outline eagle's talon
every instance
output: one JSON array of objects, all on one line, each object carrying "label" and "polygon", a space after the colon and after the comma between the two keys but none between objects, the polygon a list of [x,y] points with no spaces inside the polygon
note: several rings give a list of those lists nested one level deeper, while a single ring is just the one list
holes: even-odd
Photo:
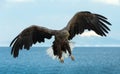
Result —
[{"label": "eagle's talon", "polygon": [[71,55],[71,60],[74,61],[75,59],[73,55]]},{"label": "eagle's talon", "polygon": [[60,58],[60,62],[63,63],[64,63],[64,59],[62,58]]}]

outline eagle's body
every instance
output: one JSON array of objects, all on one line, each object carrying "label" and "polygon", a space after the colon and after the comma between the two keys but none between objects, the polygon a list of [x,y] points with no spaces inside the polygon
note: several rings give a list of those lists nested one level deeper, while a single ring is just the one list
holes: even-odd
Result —
[{"label": "eagle's body", "polygon": [[73,58],[72,54],[69,44],[69,40],[73,39],[74,36],[78,34],[82,34],[84,31],[85,30],[89,30],[87,31],[93,30],[97,34],[101,36],[106,36],[106,33],[109,33],[107,32],[111,30],[106,26],[106,24],[110,25],[112,24],[108,22],[106,17],[103,16],[99,14],[94,14],[90,12],[86,11],[82,12],[80,12],[76,13],[68,23],[67,26],[60,30],[54,30],[39,26],[33,25],[25,29],[11,42],[10,46],[12,46],[11,55],[12,53],[14,57],[17,57],[19,53],[19,50],[23,48],[29,50],[31,46],[37,42],[39,42],[40,43],[45,41],[45,37],[46,39],[50,39],[53,35],[55,39],[52,46],[54,55],[58,57],[62,63],[64,61],[62,57],[62,53],[65,52],[65,53],[68,52],[71,57],[72,60],[74,60],[74,56]]},{"label": "eagle's body", "polygon": [[61,57],[62,57],[62,52],[66,52],[65,53],[68,51],[70,56],[72,57],[71,53],[72,55],[71,50],[69,44],[68,38],[70,34],[69,33],[67,30],[61,30],[63,31],[58,31],[55,35],[55,41],[53,42],[53,46],[52,46],[54,54],[54,55],[58,56],[61,61],[63,61]]}]

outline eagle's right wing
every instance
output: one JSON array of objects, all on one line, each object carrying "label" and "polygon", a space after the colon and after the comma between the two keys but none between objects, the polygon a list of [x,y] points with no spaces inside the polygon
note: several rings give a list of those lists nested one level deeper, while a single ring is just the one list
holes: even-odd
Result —
[{"label": "eagle's right wing", "polygon": [[33,45],[31,44],[36,44],[34,43],[39,42],[40,43],[45,41],[45,37],[46,39],[50,39],[55,33],[55,30],[53,30],[43,27],[32,25],[34,26],[31,26],[25,29],[15,38],[13,40],[10,45],[11,47],[12,45],[11,55],[12,53],[14,57],[17,57],[19,53],[19,50],[24,48],[25,49],[29,50],[29,48]]}]

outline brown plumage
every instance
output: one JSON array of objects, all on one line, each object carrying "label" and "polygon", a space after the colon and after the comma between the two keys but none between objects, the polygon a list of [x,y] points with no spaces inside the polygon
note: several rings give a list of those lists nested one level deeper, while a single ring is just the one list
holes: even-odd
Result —
[{"label": "brown plumage", "polygon": [[[31,46],[37,42],[39,42],[40,43],[45,41],[45,39],[49,39],[53,36],[55,36],[55,41],[54,41],[52,46],[54,55],[59,57],[59,58],[63,63],[63,59],[61,59],[62,55],[62,52],[64,52],[68,51],[71,57],[72,53],[69,45],[69,40],[73,39],[74,36],[78,34],[82,34],[86,29],[90,31],[91,30],[93,30],[97,34],[101,36],[106,36],[106,35],[110,30],[107,25],[111,25],[112,24],[108,22],[106,17],[103,16],[99,14],[95,14],[87,11],[82,11],[84,12],[80,12],[76,13],[68,23],[67,26],[60,30],[53,30],[43,27],[34,25],[29,27],[25,29],[11,42],[10,46],[12,46],[11,54],[15,57],[18,57],[19,51],[19,50],[24,48],[25,49],[29,50]],[[74,59],[73,57],[72,55],[72,59]]]}]

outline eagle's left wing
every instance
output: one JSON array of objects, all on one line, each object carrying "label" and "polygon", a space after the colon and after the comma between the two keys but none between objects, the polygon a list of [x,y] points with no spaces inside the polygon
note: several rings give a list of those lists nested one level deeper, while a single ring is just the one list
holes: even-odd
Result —
[{"label": "eagle's left wing", "polygon": [[106,17],[103,16],[99,14],[95,14],[87,11],[83,11],[85,12],[80,12],[76,13],[73,17],[68,23],[68,24],[64,29],[68,30],[70,34],[69,39],[71,39],[77,34],[82,34],[84,31],[86,29],[95,31],[98,35],[102,36],[106,36],[106,32],[107,34],[109,30],[110,32],[110,30],[107,25],[111,25],[112,24],[108,22]]}]

